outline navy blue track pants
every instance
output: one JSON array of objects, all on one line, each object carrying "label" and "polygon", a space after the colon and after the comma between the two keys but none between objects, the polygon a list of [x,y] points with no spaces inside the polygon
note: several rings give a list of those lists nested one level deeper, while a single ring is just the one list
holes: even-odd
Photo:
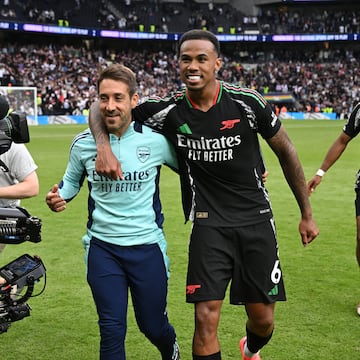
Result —
[{"label": "navy blue track pants", "polygon": [[130,289],[136,320],[139,328],[152,343],[159,349],[163,360],[171,360],[176,339],[176,334],[167,317],[166,307],[168,283],[167,272],[162,252],[157,244],[130,246],[120,246],[107,243],[92,237],[90,244],[88,259],[87,279],[91,289],[96,306],[99,318],[98,322],[100,330],[100,360],[125,360],[125,340],[127,325],[128,289]]}]

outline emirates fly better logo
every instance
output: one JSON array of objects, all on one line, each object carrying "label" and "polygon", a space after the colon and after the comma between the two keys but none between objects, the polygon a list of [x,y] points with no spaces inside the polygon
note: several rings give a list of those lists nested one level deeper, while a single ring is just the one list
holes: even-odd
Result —
[{"label": "emirates fly better logo", "polygon": [[[239,133],[235,134],[230,134],[224,131],[219,137],[204,137],[206,136],[194,137],[190,136],[192,133],[186,123],[177,129],[181,133],[177,135],[177,147],[180,149],[185,149],[187,152],[187,158],[192,161],[219,162],[229,161],[233,160],[233,148],[238,147],[241,143],[241,136]],[[227,129],[233,129],[235,125],[240,123],[241,119],[230,119],[221,121],[221,126],[220,131]]]}]

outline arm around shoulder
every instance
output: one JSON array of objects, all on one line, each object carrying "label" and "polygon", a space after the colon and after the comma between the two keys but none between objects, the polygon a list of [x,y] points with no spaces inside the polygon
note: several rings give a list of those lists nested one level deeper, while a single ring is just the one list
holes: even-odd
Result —
[{"label": "arm around shoulder", "polygon": [[123,177],[121,166],[118,160],[114,155],[111,148],[109,140],[109,135],[105,126],[105,125],[101,119],[99,103],[98,100],[91,105],[89,115],[89,126],[96,143],[97,152],[96,163],[96,170],[98,174],[106,176],[115,180],[124,178]]},{"label": "arm around shoulder", "polygon": [[89,127],[98,147],[106,146],[110,146],[109,143],[109,138],[107,130],[105,126],[105,125],[101,119],[100,108],[99,103],[100,102],[97,101],[93,102],[90,108],[89,115]]}]

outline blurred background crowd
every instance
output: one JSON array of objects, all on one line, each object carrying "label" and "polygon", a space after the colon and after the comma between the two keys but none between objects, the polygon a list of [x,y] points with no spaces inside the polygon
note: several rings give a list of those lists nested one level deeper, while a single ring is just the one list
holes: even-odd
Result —
[{"label": "blurred background crowd", "polygon": [[[230,28],[236,33],[254,34],[319,33],[355,33],[360,31],[360,3],[353,6],[341,6],[341,2],[312,6],[291,6],[280,4],[266,5],[257,9],[257,14],[246,14],[226,3],[201,3],[191,0],[180,3],[155,0],[142,1],[128,0],[117,1],[97,0],[89,2],[84,0],[44,1],[21,1],[3,0],[0,18],[17,21],[67,25],[82,27],[92,27],[133,31],[183,32],[191,28],[206,28],[216,33],[229,32]],[[178,76],[176,48],[173,43],[157,41],[142,41],[66,38],[0,33],[0,82],[2,86],[35,86],[38,90],[38,113],[47,115],[58,114],[86,115],[90,105],[97,95],[96,76],[100,68],[112,62],[124,63],[135,71],[138,79],[140,96],[163,95],[182,86]],[[297,101],[287,105],[289,111],[307,111],[311,112],[334,111],[340,119],[346,117],[360,97],[360,70],[358,61],[360,48],[356,43],[343,42],[296,44],[222,43],[223,66],[218,78],[258,90],[262,94],[274,93],[290,93]]]},{"label": "blurred background crowd", "polygon": [[252,11],[244,13],[245,6],[241,5],[240,9],[225,1],[209,1],[185,0],[181,1],[141,0],[94,0],[90,1],[82,0],[45,0],[41,1],[31,0],[16,1],[12,0],[4,0],[0,16],[27,22],[28,21],[39,23],[58,23],[59,20],[66,21],[72,26],[87,27],[92,27],[138,31],[140,25],[149,30],[152,24],[157,32],[183,32],[190,28],[206,26],[210,31],[216,32],[222,28],[225,32],[234,27],[236,32],[257,31],[261,33],[275,33],[279,34],[292,33],[337,33],[360,32],[360,6],[359,1],[353,1],[349,4],[347,0],[335,2],[321,0],[314,7],[310,4],[275,1],[269,1],[256,8],[256,13]]}]

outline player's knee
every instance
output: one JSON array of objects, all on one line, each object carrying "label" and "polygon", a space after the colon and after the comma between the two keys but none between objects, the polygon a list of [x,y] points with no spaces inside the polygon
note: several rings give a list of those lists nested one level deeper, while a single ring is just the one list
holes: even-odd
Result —
[{"label": "player's knee", "polygon": [[274,327],[274,317],[273,306],[262,304],[247,305],[247,307],[248,319],[249,317],[248,323],[249,329],[253,330],[256,334],[267,334],[271,332]]},{"label": "player's knee", "polygon": [[195,315],[196,319],[195,324],[197,332],[205,336],[208,336],[216,333],[219,321],[220,316],[221,302],[217,301],[212,301],[208,302],[197,303],[195,307]]}]

